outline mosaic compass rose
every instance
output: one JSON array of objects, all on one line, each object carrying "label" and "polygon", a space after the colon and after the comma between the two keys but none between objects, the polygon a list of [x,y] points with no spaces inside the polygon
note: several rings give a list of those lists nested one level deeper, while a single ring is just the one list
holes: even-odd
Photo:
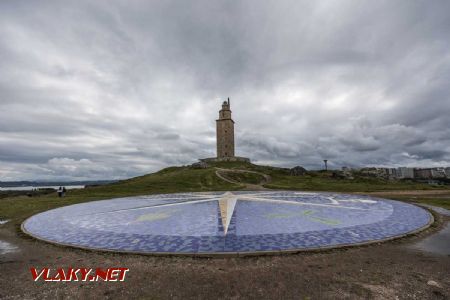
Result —
[{"label": "mosaic compass rose", "polygon": [[433,218],[428,212],[416,206],[396,201],[357,195],[288,191],[263,191],[257,192],[237,191],[235,192],[215,192],[164,194],[121,198],[83,203],[60,208],[44,212],[31,217],[24,222],[22,227],[25,232],[35,237],[60,244],[117,251],[153,253],[176,253],[193,254],[238,253],[276,251],[287,251],[363,243],[398,236],[427,226]]},{"label": "mosaic compass rose", "polygon": [[[226,235],[232,218],[234,213],[237,201],[243,201],[262,202],[278,204],[285,204],[298,206],[319,207],[325,207],[352,210],[367,210],[368,208],[345,205],[345,203],[358,203],[373,204],[377,202],[373,200],[356,198],[348,199],[338,199],[332,195],[327,196],[325,202],[319,202],[299,201],[299,197],[304,200],[316,196],[317,193],[294,192],[287,194],[281,194],[278,192],[265,192],[238,194],[230,192],[226,192],[222,194],[199,193],[191,194],[189,201],[184,197],[173,197],[166,199],[172,203],[148,205],[108,211],[98,213],[101,214],[107,214],[133,210],[146,210],[150,208],[159,208],[179,206],[209,202],[218,202],[221,222],[223,227],[224,234]],[[159,214],[142,215],[137,220],[150,221],[164,219],[170,216],[168,213],[157,213]],[[309,220],[320,220],[320,217],[315,217]],[[305,212],[311,214],[311,209]],[[321,219],[326,221],[326,217]]]}]

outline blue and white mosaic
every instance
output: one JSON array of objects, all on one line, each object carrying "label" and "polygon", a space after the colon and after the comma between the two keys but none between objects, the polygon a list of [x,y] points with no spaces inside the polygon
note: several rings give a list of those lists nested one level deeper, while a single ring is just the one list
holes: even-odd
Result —
[{"label": "blue and white mosaic", "polygon": [[286,191],[264,191],[262,192],[224,192],[168,194],[122,198],[85,203],[63,207],[38,214],[26,220],[23,225],[24,230],[35,237],[53,242],[82,247],[120,251],[154,253],[222,253],[272,251],[318,248],[361,243],[402,235],[424,227],[431,221],[431,214],[419,207],[401,202],[364,196],[329,193],[317,193]]}]

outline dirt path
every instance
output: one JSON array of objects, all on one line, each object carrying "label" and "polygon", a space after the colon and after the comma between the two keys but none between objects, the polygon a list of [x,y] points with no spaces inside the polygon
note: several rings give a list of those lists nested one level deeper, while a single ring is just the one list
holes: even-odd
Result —
[{"label": "dirt path", "polygon": [[[245,190],[269,190],[263,186],[265,184],[271,182],[271,178],[269,175],[259,172],[246,170],[238,169],[232,169],[216,168],[215,175],[224,181],[235,184],[240,184],[245,185]],[[220,173],[223,172],[221,173],[229,172],[244,173],[248,173],[257,174],[263,176],[263,180],[257,184],[242,183],[231,179],[227,178]]]}]

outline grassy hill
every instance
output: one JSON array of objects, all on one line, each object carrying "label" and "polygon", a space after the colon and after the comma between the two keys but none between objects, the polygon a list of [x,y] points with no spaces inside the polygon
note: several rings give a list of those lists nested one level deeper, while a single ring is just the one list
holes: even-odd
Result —
[{"label": "grassy hill", "polygon": [[[246,184],[256,184],[262,180],[262,176],[252,173],[233,172],[233,170],[245,170],[262,173],[271,177],[270,182],[265,183],[264,187],[272,189],[309,190],[320,191],[355,192],[367,192],[405,190],[432,190],[440,188],[408,181],[388,181],[380,179],[357,176],[353,179],[343,179],[333,176],[333,172],[313,171],[301,176],[291,176],[288,169],[257,165],[241,162],[210,163],[206,169],[195,169],[188,166],[167,168],[154,173],[129,179],[106,185],[76,190],[70,190],[64,198],[58,198],[56,193],[35,197],[19,196],[0,199],[0,219],[12,219],[12,224],[18,224],[25,218],[38,212],[53,208],[82,202],[119,197],[163,193],[214,191],[235,190],[245,189]],[[215,172],[219,169],[227,169],[225,175],[235,183],[228,182],[218,177]]]}]

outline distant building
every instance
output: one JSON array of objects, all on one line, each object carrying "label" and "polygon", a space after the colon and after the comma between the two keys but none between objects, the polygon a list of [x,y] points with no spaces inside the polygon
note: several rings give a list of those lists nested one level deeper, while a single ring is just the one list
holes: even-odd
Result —
[{"label": "distant building", "polygon": [[389,179],[393,179],[397,178],[397,170],[394,168],[386,168],[385,171],[386,169],[387,176]]},{"label": "distant building", "polygon": [[373,177],[377,177],[379,174],[379,170],[377,168],[373,167],[364,167],[366,168],[361,168],[360,171],[362,175]]},{"label": "distant building", "polygon": [[450,178],[450,167],[447,167],[443,170],[445,170],[446,177],[449,178]]},{"label": "distant building", "polygon": [[428,168],[426,169],[415,169],[414,172],[414,176],[419,179],[432,179],[432,169]]},{"label": "distant building", "polygon": [[431,171],[432,174],[432,178],[437,178],[435,179],[443,178],[447,178],[446,173],[444,168],[433,168]]},{"label": "distant building", "polygon": [[414,173],[414,169],[413,168],[405,167],[399,167],[398,169],[397,167],[396,174],[397,178],[402,179],[413,179],[415,175]]},{"label": "distant building", "polygon": [[[390,168],[384,168],[370,167],[367,167],[360,169],[361,174],[366,176],[375,177],[386,179],[395,179],[397,173],[396,169]],[[344,172],[347,170],[343,168]]]},{"label": "distant building", "polygon": [[446,178],[446,174],[444,168],[423,168],[421,169],[416,169],[415,172],[415,176],[420,179],[439,179]]},{"label": "distant building", "polygon": [[364,167],[360,169],[355,169],[353,170],[347,167],[342,167],[343,173],[347,173],[351,175],[353,171],[359,171],[361,175],[371,177],[375,177],[387,179],[391,180],[400,179],[417,179],[418,181],[429,182],[439,182],[441,185],[443,181],[439,179],[450,178],[450,167],[418,168],[403,167],[395,168],[373,167]]}]

